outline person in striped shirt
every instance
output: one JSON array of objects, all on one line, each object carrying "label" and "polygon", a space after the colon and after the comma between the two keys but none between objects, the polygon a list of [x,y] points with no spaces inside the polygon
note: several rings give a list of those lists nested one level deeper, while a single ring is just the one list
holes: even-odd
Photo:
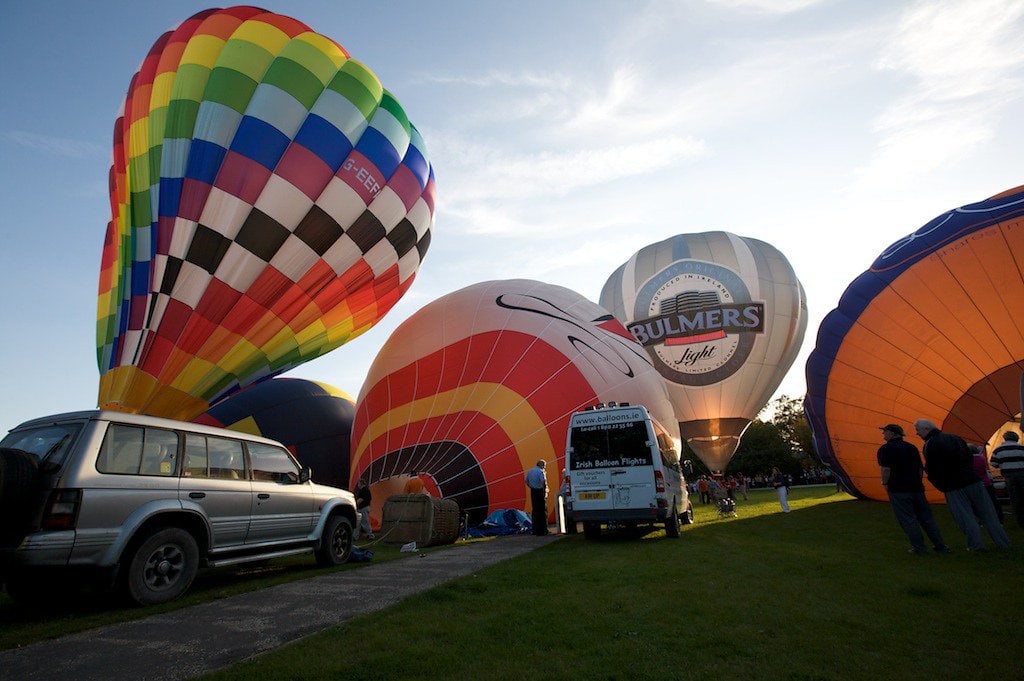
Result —
[{"label": "person in striped shirt", "polygon": [[1010,500],[1010,506],[1019,525],[1024,529],[1024,445],[1019,444],[1019,435],[1013,431],[1008,431],[1003,434],[1004,441],[994,449],[989,463],[1000,471],[1005,481]]}]

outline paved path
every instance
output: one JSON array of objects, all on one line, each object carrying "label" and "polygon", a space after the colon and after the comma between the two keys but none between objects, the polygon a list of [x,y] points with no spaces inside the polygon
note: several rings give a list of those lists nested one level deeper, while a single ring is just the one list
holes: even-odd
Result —
[{"label": "paved path", "polygon": [[126,681],[188,679],[219,669],[348,620],[392,605],[406,597],[555,541],[560,535],[543,536],[521,535],[453,546],[428,553],[276,586],[126,623],[104,627],[0,653],[0,679],[22,680],[63,678],[78,681]]}]

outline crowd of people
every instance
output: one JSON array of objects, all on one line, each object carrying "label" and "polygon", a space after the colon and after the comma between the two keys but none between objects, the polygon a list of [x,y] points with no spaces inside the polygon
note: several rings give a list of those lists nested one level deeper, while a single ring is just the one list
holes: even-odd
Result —
[{"label": "crowd of people", "polygon": [[[716,485],[722,488],[723,492],[729,498],[735,500],[737,492],[746,500],[749,489],[778,488],[778,482],[775,471],[767,474],[748,475],[741,472],[727,475],[701,475],[688,482],[688,490],[691,494],[699,495],[700,503],[705,504],[714,503],[715,499],[712,491]],[[834,484],[835,478],[831,470],[826,468],[811,468],[802,470],[796,474],[784,474],[787,488],[795,485]]]},{"label": "crowd of people", "polygon": [[[982,528],[996,547],[1009,549],[1010,541],[1003,526],[1004,519],[995,494],[983,445],[967,442],[957,435],[943,432],[931,420],[919,419],[914,424],[915,433],[925,442],[922,451],[906,440],[903,426],[892,423],[880,427],[883,444],[876,452],[882,483],[886,490],[897,521],[909,540],[911,553],[928,554],[925,535],[936,553],[949,553],[950,549],[945,542],[926,498],[923,482],[924,477],[943,494],[948,509],[958,529],[965,536],[968,552],[984,551],[985,545]],[[1006,431],[1003,442],[992,453],[991,464],[1002,471],[1008,487],[1019,484],[1024,488],[1024,446],[1020,446],[1018,433]],[[1011,506],[1018,522],[1024,527],[1021,489],[1011,487]]]},{"label": "crowd of people", "polygon": [[704,474],[687,483],[690,494],[698,496],[700,504],[720,504],[724,499],[734,503],[740,495],[744,500],[748,500],[748,490],[758,488],[773,488],[777,493],[781,510],[785,513],[789,513],[788,492],[798,479],[806,484],[814,484],[818,479],[815,475],[805,476],[795,476],[783,473],[777,468],[773,468],[769,475],[758,474],[750,476],[741,473],[725,475],[710,475]]}]

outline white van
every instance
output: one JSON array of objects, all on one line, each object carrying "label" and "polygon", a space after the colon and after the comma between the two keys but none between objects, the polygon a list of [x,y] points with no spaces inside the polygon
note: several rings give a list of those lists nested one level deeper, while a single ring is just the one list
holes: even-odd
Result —
[{"label": "white van", "polygon": [[664,523],[667,536],[675,538],[680,537],[680,525],[693,523],[693,509],[688,496],[677,445],[643,406],[609,402],[572,414],[567,434],[566,461],[571,509],[568,513],[570,522],[582,522],[587,539],[599,537],[601,523],[632,525]]}]

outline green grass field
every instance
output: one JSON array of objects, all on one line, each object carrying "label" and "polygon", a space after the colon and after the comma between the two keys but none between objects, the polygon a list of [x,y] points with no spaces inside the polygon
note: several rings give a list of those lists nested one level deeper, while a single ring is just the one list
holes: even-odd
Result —
[{"label": "green grass field", "polygon": [[887,504],[856,501],[828,486],[794,490],[791,514],[782,515],[771,491],[752,492],[750,502],[739,501],[737,518],[718,519],[710,506],[697,508],[699,522],[671,541],[660,530],[640,537],[614,532],[593,543],[577,535],[408,599],[402,603],[214,675],[215,679],[392,679],[396,678],[727,679],[1013,679],[1022,673],[1015,652],[1024,583],[1024,534],[1010,519],[1012,550],[969,555],[944,506],[933,507],[954,554],[919,556],[907,554],[908,545]]},{"label": "green grass field", "polygon": [[[954,554],[913,556],[886,503],[856,501],[828,486],[796,489],[791,496],[792,514],[782,514],[771,491],[759,491],[737,504],[737,517],[719,519],[712,506],[697,506],[697,524],[684,528],[681,540],[669,540],[661,529],[639,536],[622,531],[605,533],[596,543],[575,535],[406,600],[397,605],[212,675],[217,679],[390,679],[401,678],[492,679],[544,678],[567,679],[1021,679],[1015,648],[1024,596],[1024,534],[1010,517],[1007,526],[1014,548],[969,555],[944,506],[932,507]],[[58,611],[24,611],[0,599],[0,646],[7,647],[153,613],[160,609],[116,609],[88,596]],[[205,571],[187,598],[162,610],[323,573],[308,560],[293,559],[246,571]],[[379,549],[374,562],[406,558],[395,549]]]}]

